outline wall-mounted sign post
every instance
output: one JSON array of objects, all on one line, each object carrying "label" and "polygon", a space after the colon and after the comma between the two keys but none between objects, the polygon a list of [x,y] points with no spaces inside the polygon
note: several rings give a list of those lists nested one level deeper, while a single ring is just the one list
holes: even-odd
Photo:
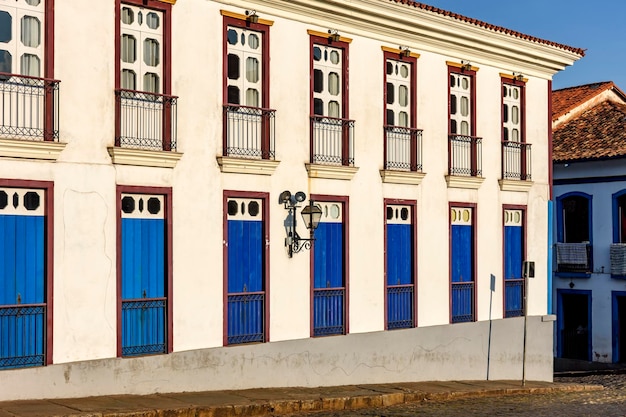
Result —
[{"label": "wall-mounted sign post", "polygon": [[528,304],[528,278],[534,278],[535,274],[535,268],[534,261],[524,261],[522,267],[522,273],[524,281],[524,293],[523,297],[524,319],[523,347],[522,386],[525,386],[526,380],[525,370],[526,366],[526,362],[527,328]]}]

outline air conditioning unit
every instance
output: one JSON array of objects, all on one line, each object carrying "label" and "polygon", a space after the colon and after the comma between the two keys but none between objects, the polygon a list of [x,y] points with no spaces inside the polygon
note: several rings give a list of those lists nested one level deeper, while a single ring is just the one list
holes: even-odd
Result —
[{"label": "air conditioning unit", "polygon": [[614,275],[626,276],[626,243],[615,243],[610,245],[611,274]]}]

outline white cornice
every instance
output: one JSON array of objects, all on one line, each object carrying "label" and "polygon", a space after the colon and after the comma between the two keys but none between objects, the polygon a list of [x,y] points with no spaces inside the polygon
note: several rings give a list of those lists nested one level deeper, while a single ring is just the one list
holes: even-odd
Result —
[{"label": "white cornice", "polygon": [[51,160],[56,161],[66,145],[65,143],[42,141],[35,141],[8,139],[0,139],[0,157],[19,158],[45,160]]},{"label": "white cornice", "polygon": [[226,157],[219,156],[217,159],[218,164],[220,167],[221,172],[229,173],[255,174],[260,175],[272,175],[281,161],[269,160],[264,160],[250,159]]},{"label": "white cornice", "polygon": [[400,171],[386,170],[380,170],[380,173],[383,183],[391,183],[413,185],[419,185],[426,174],[419,172]]},{"label": "white cornice", "polygon": [[305,166],[307,171],[310,178],[323,178],[332,179],[347,180],[351,180],[358,170],[358,167],[341,166],[337,166],[314,164],[307,163]]},{"label": "white cornice", "polygon": [[505,191],[528,192],[533,186],[534,182],[530,181],[511,180],[499,179],[500,190]]},{"label": "white cornice", "polygon": [[460,176],[455,176],[447,175],[445,177],[448,188],[478,189],[484,181],[484,178],[480,177]]},{"label": "white cornice", "polygon": [[184,154],[171,151],[158,151],[131,149],[116,147],[108,147],[108,152],[114,164],[144,166],[171,168],[174,168],[182,156]]},{"label": "white cornice", "polygon": [[402,44],[417,52],[428,51],[446,55],[450,57],[497,66],[504,69],[510,64],[512,70],[520,71],[527,75],[549,77],[580,59],[580,55],[572,51],[557,46],[524,39],[513,35],[492,30],[434,12],[402,4],[374,0],[218,0],[217,1],[240,8],[253,7],[259,12],[294,20],[316,27],[332,27],[347,35],[355,34],[377,39],[392,45]]}]

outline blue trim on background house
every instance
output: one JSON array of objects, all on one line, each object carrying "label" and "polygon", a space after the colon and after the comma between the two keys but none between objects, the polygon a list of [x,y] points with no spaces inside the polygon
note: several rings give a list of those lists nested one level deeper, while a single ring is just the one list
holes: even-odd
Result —
[{"label": "blue trim on background house", "polygon": [[626,182],[626,176],[612,176],[608,177],[595,177],[579,178],[575,178],[553,179],[553,185],[560,185],[583,184],[588,184],[610,182]]},{"label": "blue trim on background house", "polygon": [[550,314],[554,314],[553,305],[553,258],[554,236],[555,234],[554,227],[554,201],[550,200],[548,202],[548,240],[547,263],[547,283],[548,295],[547,312]]},{"label": "blue trim on background house", "polygon": [[626,194],[626,189],[622,190],[612,194],[612,231],[613,243],[620,243],[619,230],[619,216],[618,199]]},{"label": "blue trim on background house", "polygon": [[[612,363],[618,363],[622,358],[619,357],[619,318],[618,297],[626,297],[626,291],[611,291],[612,313]],[[626,340],[623,342],[626,343]]]}]

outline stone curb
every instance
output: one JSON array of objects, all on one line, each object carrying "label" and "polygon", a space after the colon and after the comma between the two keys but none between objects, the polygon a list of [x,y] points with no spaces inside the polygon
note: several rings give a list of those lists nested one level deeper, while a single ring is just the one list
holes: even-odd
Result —
[{"label": "stone curb", "polygon": [[59,415],[54,417],[249,417],[272,416],[320,411],[329,411],[352,410],[426,401],[443,401],[493,396],[531,394],[542,394],[562,392],[574,392],[603,390],[602,385],[563,384],[549,387],[529,387],[484,389],[464,391],[450,391],[434,393],[412,391],[350,396],[323,396],[317,399],[287,400],[257,400],[249,404],[240,404],[209,406],[183,406],[171,409],[97,413],[82,413]]}]

